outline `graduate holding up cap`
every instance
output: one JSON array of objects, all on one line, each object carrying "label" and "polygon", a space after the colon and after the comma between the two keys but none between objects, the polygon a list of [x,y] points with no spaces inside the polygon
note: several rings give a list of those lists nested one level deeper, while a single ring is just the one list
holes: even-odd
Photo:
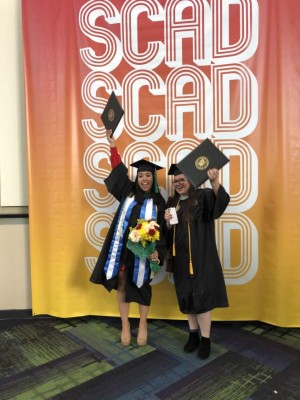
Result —
[{"label": "graduate holding up cap", "polygon": [[[172,255],[172,269],[175,288],[179,306],[181,312],[187,314],[189,327],[189,338],[183,348],[185,352],[191,353],[197,349],[199,358],[204,359],[210,355],[211,347],[210,337],[211,325],[211,311],[218,307],[228,307],[227,294],[222,270],[215,239],[214,220],[221,216],[229,203],[230,198],[224,188],[219,182],[219,172],[217,168],[207,169],[207,177],[210,181],[212,188],[197,189],[180,169],[178,165],[172,164],[167,175],[172,175],[175,192],[173,196],[168,199],[167,206],[165,213],[170,251]],[[175,208],[178,220],[177,224],[172,224],[173,217],[170,208]],[[199,179],[195,176],[195,182]]]},{"label": "graduate holding up cap", "polygon": [[150,261],[155,262],[162,266],[165,252],[165,241],[162,232],[155,245],[155,251],[146,259],[140,259],[126,246],[131,230],[138,225],[138,220],[155,221],[160,227],[164,222],[165,201],[160,193],[157,181],[157,172],[161,167],[147,160],[142,159],[130,164],[137,169],[137,175],[135,181],[130,180],[127,174],[128,170],[122,161],[116,147],[112,131],[107,130],[107,138],[110,145],[112,170],[105,182],[108,190],[120,203],[109,230],[93,272],[90,279],[91,282],[103,285],[109,292],[113,289],[117,290],[118,305],[122,323],[121,344],[127,347],[131,342],[131,335],[129,319],[129,309],[131,301],[139,304],[140,319],[136,345],[141,346],[147,345],[147,318],[152,295]]}]

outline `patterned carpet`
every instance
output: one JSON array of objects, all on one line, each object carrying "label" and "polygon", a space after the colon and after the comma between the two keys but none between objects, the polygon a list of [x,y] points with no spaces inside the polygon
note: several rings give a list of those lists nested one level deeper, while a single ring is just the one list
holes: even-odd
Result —
[{"label": "patterned carpet", "polygon": [[211,356],[204,361],[197,358],[197,353],[187,354],[181,350],[187,338],[187,322],[181,321],[149,320],[149,342],[147,346],[141,347],[136,346],[137,320],[132,320],[132,344],[126,348],[122,347],[119,342],[120,322],[118,318],[90,317],[63,319],[47,317],[32,318],[0,321],[0,400],[17,399],[35,400],[42,399],[91,400],[95,399],[122,400],[147,399],[176,400],[208,399],[223,400],[261,400],[276,399],[293,400],[300,399],[300,329],[284,329],[261,323],[213,323],[212,334],[213,343]]}]

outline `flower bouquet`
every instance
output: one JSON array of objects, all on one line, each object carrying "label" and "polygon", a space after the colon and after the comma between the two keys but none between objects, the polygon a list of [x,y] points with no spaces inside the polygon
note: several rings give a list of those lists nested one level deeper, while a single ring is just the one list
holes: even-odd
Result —
[{"label": "flower bouquet", "polygon": [[[141,259],[145,259],[155,252],[155,243],[160,237],[159,226],[156,221],[150,220],[138,219],[137,224],[134,228],[130,226],[130,231],[127,243],[127,248],[129,249],[137,256]],[[159,264],[155,261],[150,260],[150,268],[153,273],[159,272]]]}]

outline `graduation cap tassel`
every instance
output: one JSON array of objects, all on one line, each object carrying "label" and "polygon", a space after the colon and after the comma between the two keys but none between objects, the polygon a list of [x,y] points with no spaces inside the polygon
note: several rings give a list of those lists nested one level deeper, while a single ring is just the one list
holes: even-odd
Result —
[{"label": "graduation cap tassel", "polygon": [[154,181],[155,189],[155,193],[159,193],[159,188],[157,182],[157,173],[155,168],[154,173]]}]

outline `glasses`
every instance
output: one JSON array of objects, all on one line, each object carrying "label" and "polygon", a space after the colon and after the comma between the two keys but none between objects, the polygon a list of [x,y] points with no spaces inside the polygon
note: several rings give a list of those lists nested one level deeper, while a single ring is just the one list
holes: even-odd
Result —
[{"label": "glasses", "polygon": [[182,179],[174,180],[173,179],[172,184],[175,185],[180,184],[178,185],[185,183],[183,182],[187,181],[187,179],[181,178]]}]

